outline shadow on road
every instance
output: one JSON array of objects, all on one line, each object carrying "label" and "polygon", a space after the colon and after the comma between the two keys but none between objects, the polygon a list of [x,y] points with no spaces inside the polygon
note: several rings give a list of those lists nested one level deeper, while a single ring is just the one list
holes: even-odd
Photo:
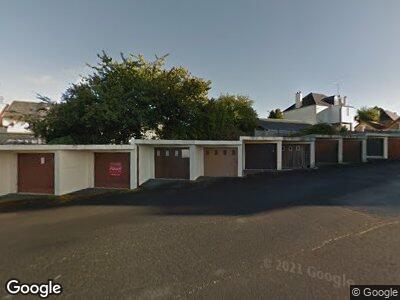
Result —
[{"label": "shadow on road", "polygon": [[153,213],[160,214],[185,215],[236,215],[251,214],[295,206],[322,205],[385,207],[396,208],[400,207],[400,162],[382,162],[370,164],[339,166],[329,167],[316,170],[309,170],[291,171],[270,173],[243,178],[224,178],[172,184],[166,187],[142,188],[136,191],[109,192],[92,195],[91,191],[82,192],[75,195],[76,200],[54,204],[54,198],[50,198],[41,205],[34,201],[19,207],[8,206],[0,207],[0,211],[15,211],[41,209],[52,207],[88,205],[112,205],[141,206],[158,208]]}]

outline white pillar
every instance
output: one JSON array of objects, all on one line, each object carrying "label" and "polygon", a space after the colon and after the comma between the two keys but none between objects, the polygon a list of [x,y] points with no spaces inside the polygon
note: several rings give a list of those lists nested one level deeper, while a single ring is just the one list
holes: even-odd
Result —
[{"label": "white pillar", "polygon": [[134,148],[134,149],[130,151],[130,187],[131,189],[135,189],[138,187],[137,168],[137,147]]},{"label": "white pillar", "polygon": [[315,141],[312,141],[310,144],[310,168],[315,168]]},{"label": "white pillar", "polygon": [[57,196],[61,195],[61,191],[60,172],[60,151],[56,151],[54,154],[54,194]]},{"label": "white pillar", "polygon": [[366,138],[362,140],[362,162],[367,162],[367,140]]},{"label": "white pillar", "polygon": [[278,141],[277,144],[277,170],[282,170],[282,146],[283,142],[282,141]]},{"label": "white pillar", "polygon": [[204,175],[204,154],[203,147],[198,146],[194,145],[190,145],[189,147],[190,155],[190,180],[195,180],[199,177]]},{"label": "white pillar", "polygon": [[239,177],[243,177],[244,161],[244,152],[243,141],[242,144],[237,148],[238,158],[238,175]]},{"label": "white pillar", "polygon": [[388,159],[388,137],[384,137],[383,142],[383,151],[384,157],[382,158],[387,159]]},{"label": "white pillar", "polygon": [[343,138],[340,138],[338,141],[338,162],[339,164],[343,163]]}]

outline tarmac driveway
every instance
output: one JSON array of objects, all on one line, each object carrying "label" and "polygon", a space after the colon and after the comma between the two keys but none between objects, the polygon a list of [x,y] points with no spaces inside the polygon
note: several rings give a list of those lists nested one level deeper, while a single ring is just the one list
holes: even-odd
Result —
[{"label": "tarmac driveway", "polygon": [[[0,280],[2,287],[9,278],[16,278],[24,282],[39,282],[52,279],[61,284],[64,290],[62,297],[74,299],[111,298],[133,299],[200,298],[341,299],[349,298],[348,284],[400,284],[400,162],[339,167],[310,171],[275,173],[241,179],[208,180],[155,189],[144,189],[140,191],[99,197],[56,209],[30,210],[0,214]],[[0,297],[10,298],[2,288]]]}]

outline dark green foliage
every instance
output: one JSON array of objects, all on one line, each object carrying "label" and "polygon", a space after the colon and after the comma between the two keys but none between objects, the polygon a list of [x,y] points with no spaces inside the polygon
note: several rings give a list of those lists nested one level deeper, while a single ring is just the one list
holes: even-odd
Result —
[{"label": "dark green foliage", "polygon": [[366,108],[368,107],[364,107],[360,109],[359,109],[357,114],[356,119],[359,123],[361,121],[368,122],[379,122],[381,113],[379,108],[378,107]]},{"label": "dark green foliage", "polygon": [[300,131],[299,135],[303,136],[304,135],[309,135],[313,134],[322,135],[334,135],[339,133],[336,127],[333,126],[329,124],[323,123],[319,124],[317,124],[304,129]]},{"label": "dark green foliage", "polygon": [[283,119],[284,116],[283,113],[280,109],[274,109],[276,110],[271,110],[269,114],[269,117],[267,118],[274,119]]},{"label": "dark green foliage", "polygon": [[[63,95],[60,103],[52,103],[46,116],[31,120],[31,127],[37,136],[44,138],[49,143],[82,144],[119,144],[128,143],[131,138],[142,138],[146,132],[152,131],[161,139],[233,139],[242,134],[251,134],[256,125],[257,115],[251,106],[252,102],[248,98],[241,96],[222,96],[216,100],[209,100],[208,95],[211,82],[192,76],[184,67],[165,68],[165,56],[157,59],[153,62],[146,61],[143,56],[121,56],[121,61],[116,61],[103,52],[99,57],[99,64],[91,67],[94,73],[81,79],[80,83],[71,85]],[[44,101],[49,102],[49,98],[41,97]]]}]

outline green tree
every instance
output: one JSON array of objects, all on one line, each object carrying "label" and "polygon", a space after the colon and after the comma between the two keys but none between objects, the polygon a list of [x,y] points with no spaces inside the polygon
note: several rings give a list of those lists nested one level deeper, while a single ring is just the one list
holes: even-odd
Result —
[{"label": "green tree", "polygon": [[283,112],[279,109],[274,109],[276,110],[271,110],[269,114],[269,117],[267,118],[274,119],[283,119],[284,117]]},{"label": "green tree", "polygon": [[252,108],[253,101],[248,98],[248,97],[240,95],[228,95],[221,95],[218,99],[211,99],[204,108],[203,118],[200,120],[203,124],[198,127],[203,129],[202,138],[214,140],[234,140],[244,135],[252,135],[257,124],[258,118],[256,111]]},{"label": "green tree", "polygon": [[46,117],[38,118],[32,121],[32,128],[36,135],[46,139],[50,144],[59,142],[88,144],[111,143],[119,144],[126,143],[132,138],[142,138],[144,133],[148,130],[152,130],[162,138],[180,138],[185,139],[196,138],[196,132],[193,128],[196,124],[197,120],[208,100],[207,95],[210,88],[210,82],[191,75],[188,70],[182,67],[165,68],[165,56],[152,61],[148,61],[142,56],[130,55],[126,57],[121,54],[121,61],[116,61],[104,52],[98,56],[100,62],[95,66],[90,66],[94,72],[90,75],[82,78],[80,83],[71,85],[63,95],[60,103],[53,103]]},{"label": "green tree", "polygon": [[380,120],[380,109],[377,107],[367,108],[369,107],[364,107],[360,109],[359,109],[357,113],[356,119],[359,123],[361,121],[368,122],[379,122]]}]

